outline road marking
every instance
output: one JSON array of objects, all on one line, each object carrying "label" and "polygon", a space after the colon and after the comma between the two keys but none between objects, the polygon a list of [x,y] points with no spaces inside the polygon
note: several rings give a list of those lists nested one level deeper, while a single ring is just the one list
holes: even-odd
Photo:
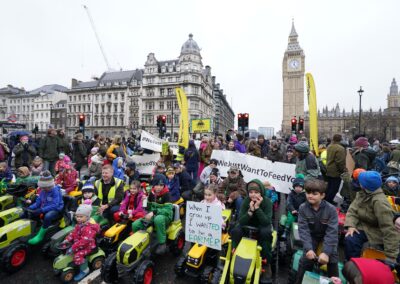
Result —
[{"label": "road marking", "polygon": [[[77,283],[82,284],[89,284],[97,278],[99,277],[101,272],[100,269],[98,269],[94,271],[87,276],[79,282]],[[104,283],[103,281],[102,283]]]}]

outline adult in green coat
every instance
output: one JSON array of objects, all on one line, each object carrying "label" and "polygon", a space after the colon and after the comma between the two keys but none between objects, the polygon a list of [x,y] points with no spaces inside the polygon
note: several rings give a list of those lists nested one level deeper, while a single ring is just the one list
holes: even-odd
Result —
[{"label": "adult in green coat", "polygon": [[58,137],[55,129],[49,129],[45,138],[41,140],[41,142],[39,148],[39,156],[43,159],[44,163],[44,169],[42,170],[49,170],[54,177],[55,175],[54,168],[60,152],[60,141]]},{"label": "adult in green coat", "polygon": [[399,252],[399,236],[395,229],[393,222],[393,214],[392,209],[381,187],[382,183],[381,178],[379,173],[374,171],[361,172],[358,179],[359,180],[362,190],[358,192],[347,213],[346,218],[345,225],[348,229],[345,240],[345,255],[347,260],[353,257],[360,257],[363,244],[368,241],[371,246],[383,246],[384,252],[386,257],[395,261]]}]

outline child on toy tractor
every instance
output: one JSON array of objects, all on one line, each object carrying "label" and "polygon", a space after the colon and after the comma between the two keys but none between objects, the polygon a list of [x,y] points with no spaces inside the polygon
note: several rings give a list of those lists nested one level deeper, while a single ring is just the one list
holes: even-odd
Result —
[{"label": "child on toy tractor", "polygon": [[65,190],[65,191],[68,195],[70,192],[75,190],[77,186],[78,172],[69,164],[63,164],[58,174],[55,179],[55,183]]},{"label": "child on toy tractor", "polygon": [[141,183],[137,180],[131,180],[130,187],[128,191],[127,190],[125,196],[120,206],[120,210],[114,214],[114,220],[118,223],[121,219],[121,215],[127,215],[129,219],[133,221],[137,219],[145,217],[145,211],[143,207],[143,202],[144,194],[141,188]]},{"label": "child on toy tractor", "polygon": [[101,230],[98,224],[90,222],[90,218],[92,210],[92,206],[85,204],[81,204],[78,208],[75,214],[76,221],[77,223],[74,229],[66,238],[61,244],[61,246],[67,247],[72,243],[71,251],[75,265],[80,266],[80,273],[74,277],[74,281],[78,281],[82,280],[85,276],[89,274],[89,270],[88,263],[85,257],[89,255],[96,249],[96,234]]},{"label": "child on toy tractor", "polygon": [[31,173],[28,167],[22,166],[17,169],[17,174],[15,183],[12,185],[15,186],[15,187],[21,184],[27,185],[28,186],[37,187],[37,183],[39,179],[39,176],[31,176]]},{"label": "child on toy tractor", "polygon": [[[298,222],[299,234],[303,244],[303,255],[300,261],[296,283],[302,283],[303,277],[306,271],[313,271],[315,260],[317,259],[319,264],[323,265],[327,263],[328,273],[329,277],[339,277],[338,264],[338,216],[335,207],[323,199],[325,196],[326,185],[324,181],[316,179],[310,179],[305,182],[305,188],[307,201],[299,207]],[[322,252],[317,256],[316,252],[320,243],[322,243]]]},{"label": "child on toy tractor", "polygon": [[3,178],[5,182],[11,182],[13,178],[13,175],[10,168],[8,166],[6,162],[0,162],[0,180],[3,180]]},{"label": "child on toy tractor", "polygon": [[[34,204],[33,204],[27,208],[34,211],[31,213],[35,216],[39,216],[43,213],[43,224],[36,236],[30,239],[28,242],[31,245],[35,245],[40,243],[43,239],[49,226],[53,223],[52,222],[58,219],[62,216],[62,212],[64,204],[61,192],[59,187],[55,185],[53,177],[49,171],[44,171],[40,177],[38,185],[41,189],[40,193]],[[28,217],[24,214],[24,218]]]},{"label": "child on toy tractor", "polygon": [[285,224],[284,231],[281,237],[284,241],[285,240],[290,229],[292,224],[297,221],[298,212],[300,205],[306,202],[306,195],[304,189],[304,176],[300,174],[293,180],[293,188],[288,196],[286,207],[287,212],[287,216]]},{"label": "child on toy tractor", "polygon": [[381,187],[382,183],[380,173],[373,171],[360,172],[358,180],[362,189],[357,194],[348,211],[346,217],[345,225],[348,229],[345,239],[345,258],[348,260],[353,257],[360,257],[363,244],[368,241],[371,245],[383,245],[385,255],[388,259],[393,261],[397,258],[399,251],[399,236],[395,229],[393,222],[393,215],[392,208],[387,199]]},{"label": "child on toy tractor", "polygon": [[94,185],[90,182],[86,182],[82,187],[81,192],[82,190],[82,197],[80,201],[80,204],[87,204],[87,200],[90,200],[90,204],[97,207],[100,206],[100,199],[96,196],[95,191]]},{"label": "child on toy tractor", "polygon": [[263,184],[259,179],[254,179],[247,184],[247,188],[248,196],[243,201],[240,212],[238,223],[231,233],[232,237],[232,243],[233,249],[235,249],[244,235],[244,231],[243,226],[250,226],[257,227],[259,230],[258,242],[262,248],[261,255],[263,259],[267,258],[267,264],[260,278],[266,281],[272,277],[271,265],[272,259],[271,245],[272,241],[272,204],[271,200],[265,197],[265,189]]},{"label": "child on toy tractor", "polygon": [[140,230],[144,229],[144,224],[142,223],[142,219],[145,219],[146,221],[154,223],[158,241],[158,246],[155,253],[159,255],[165,254],[167,250],[166,243],[166,230],[171,222],[173,217],[173,206],[171,202],[171,198],[164,176],[160,174],[156,174],[154,177],[152,182],[153,186],[148,201],[146,209],[148,213],[144,217],[137,220],[132,224],[132,230],[134,233]]}]

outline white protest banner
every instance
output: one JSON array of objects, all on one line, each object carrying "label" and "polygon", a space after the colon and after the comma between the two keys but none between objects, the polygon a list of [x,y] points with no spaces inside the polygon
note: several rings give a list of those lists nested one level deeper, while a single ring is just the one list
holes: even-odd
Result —
[{"label": "white protest banner", "polygon": [[290,188],[292,187],[292,183],[295,177],[295,165],[286,163],[276,162],[270,162],[272,161],[245,154],[223,150],[213,150],[211,158],[218,160],[218,168],[222,177],[227,177],[227,172],[231,166],[236,166],[242,173],[246,182],[248,182],[253,179],[258,179],[262,181],[269,181],[274,186],[277,191],[285,193],[290,193]]},{"label": "white protest banner", "polygon": [[153,170],[156,165],[157,161],[161,158],[159,153],[154,153],[156,154],[149,154],[128,156],[130,157],[127,159],[136,163],[136,168],[139,172],[141,174],[153,174]]},{"label": "white protest banner", "polygon": [[186,207],[185,237],[186,241],[198,243],[217,250],[221,250],[222,219],[222,210],[220,206],[207,204],[198,202],[194,202],[188,201]]},{"label": "white protest banner", "polygon": [[[140,143],[141,147],[150,150],[157,152],[162,152],[162,143],[165,141],[157,137],[146,131],[142,130],[141,133],[141,138]],[[175,156],[178,152],[178,147],[177,143],[169,143],[169,145]]]}]

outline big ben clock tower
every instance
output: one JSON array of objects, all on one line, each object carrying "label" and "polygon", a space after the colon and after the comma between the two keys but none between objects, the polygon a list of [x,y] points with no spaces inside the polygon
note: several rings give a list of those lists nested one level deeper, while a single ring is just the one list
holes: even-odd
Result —
[{"label": "big ben clock tower", "polygon": [[289,36],[288,45],[284,55],[282,67],[283,87],[283,112],[282,129],[283,135],[287,135],[291,133],[291,119],[295,116],[299,121],[299,117],[304,117],[304,89],[305,57],[304,53],[299,44],[298,39],[298,35],[294,26],[294,22],[292,22],[292,28]]}]

